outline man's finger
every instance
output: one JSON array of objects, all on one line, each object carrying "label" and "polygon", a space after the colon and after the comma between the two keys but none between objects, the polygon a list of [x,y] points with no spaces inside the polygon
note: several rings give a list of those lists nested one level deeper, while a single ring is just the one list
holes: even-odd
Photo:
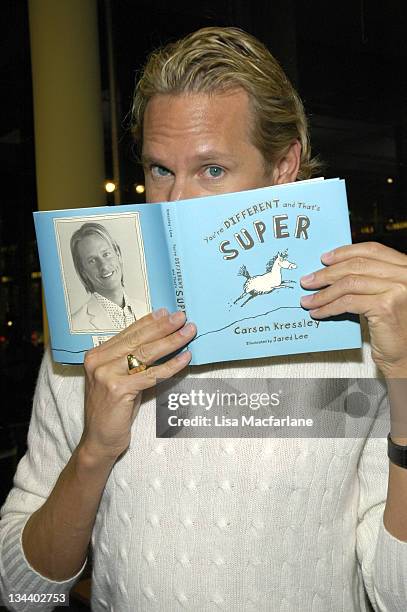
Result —
[{"label": "man's finger", "polygon": [[98,347],[98,351],[100,354],[110,352],[115,345],[121,344],[124,338],[133,333],[134,329],[140,330],[149,326],[164,317],[169,315],[167,308],[161,308],[142,317]]},{"label": "man's finger", "polygon": [[332,285],[313,294],[308,295],[301,297],[301,306],[309,310],[319,308],[333,302],[339,298],[346,295],[375,295],[383,293],[389,290],[389,281],[375,278],[376,277],[366,277],[358,275],[349,275],[336,282]]},{"label": "man's finger", "polygon": [[[152,323],[139,326],[135,323],[130,326],[131,328],[117,335],[114,342],[109,341],[100,346],[90,350],[86,353],[84,362],[85,370],[90,374],[104,364],[120,364],[115,368],[117,373],[123,373],[123,368],[128,354],[133,354],[141,361],[150,363],[183,347],[193,338],[196,333],[195,325],[187,326],[184,334],[175,334],[175,338],[161,345],[164,338],[184,328],[185,315],[181,310],[171,315],[166,314],[157,319]],[[158,342],[158,346],[145,350],[145,346],[153,341]]]},{"label": "man's finger", "polygon": [[193,356],[190,351],[184,351],[162,364],[150,367],[144,371],[127,377],[127,380],[122,377],[124,391],[130,394],[135,394],[138,392],[155,386],[158,381],[168,379],[180,372],[183,368],[187,366]]},{"label": "man's finger", "polygon": [[148,365],[155,363],[158,360],[169,355],[182,348],[189,342],[191,341],[196,334],[196,326],[189,322],[188,324],[170,334],[160,338],[152,342],[145,342],[137,343],[135,346],[126,348],[126,354],[131,353],[140,361]]},{"label": "man's finger", "polygon": [[355,257],[359,257],[366,258],[397,265],[403,266],[407,266],[407,255],[404,254],[390,247],[374,242],[365,242],[339,247],[322,255],[321,258],[323,264],[330,265],[348,260]]},{"label": "man's finger", "polygon": [[318,319],[336,316],[348,313],[353,314],[366,314],[372,307],[372,302],[375,298],[366,295],[346,294],[331,302],[318,308],[313,308],[309,310],[309,314],[314,318]]},{"label": "man's finger", "polygon": [[341,279],[351,275],[373,277],[396,282],[405,282],[407,285],[407,267],[396,265],[392,263],[375,261],[364,257],[354,257],[354,258],[341,262],[336,263],[325,268],[316,271],[300,279],[301,285],[308,289],[315,289],[333,284]]},{"label": "man's finger", "polygon": [[153,341],[162,339],[178,330],[185,324],[186,316],[184,312],[180,311],[175,312],[167,315],[142,328],[135,328],[129,331],[129,333],[121,338],[121,344],[125,351],[131,352],[139,346]]},{"label": "man's finger", "polygon": [[[98,361],[91,369],[95,369],[102,365],[103,367],[108,365],[116,375],[122,375],[128,372],[127,354],[131,354],[135,356],[137,360],[149,366],[161,359],[178,351],[194,338],[196,334],[196,326],[192,323],[185,324],[179,329],[174,329],[175,324],[168,321],[168,329],[173,330],[164,336],[160,336],[159,339],[148,342],[145,340],[149,337],[147,333],[143,336],[139,335],[136,345],[123,344],[118,351],[114,347],[114,351],[110,356],[110,360],[106,361],[107,354],[105,352],[103,361]],[[150,337],[154,337],[153,333]],[[145,330],[150,328],[144,328]]]}]

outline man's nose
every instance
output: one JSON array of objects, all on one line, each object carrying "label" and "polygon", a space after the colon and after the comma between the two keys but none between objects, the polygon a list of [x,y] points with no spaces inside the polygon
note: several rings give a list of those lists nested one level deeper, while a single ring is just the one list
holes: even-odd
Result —
[{"label": "man's nose", "polygon": [[198,197],[199,193],[196,188],[192,181],[182,178],[176,178],[172,185],[168,194],[168,202],[176,201]]},{"label": "man's nose", "polygon": [[108,263],[102,259],[98,259],[97,262],[97,266],[99,273],[103,273],[107,269]]}]

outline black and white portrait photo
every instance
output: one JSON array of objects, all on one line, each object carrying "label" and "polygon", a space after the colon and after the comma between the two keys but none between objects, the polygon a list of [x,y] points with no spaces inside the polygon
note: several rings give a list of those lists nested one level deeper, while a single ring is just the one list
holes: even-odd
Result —
[{"label": "black and white portrait photo", "polygon": [[55,224],[69,324],[71,333],[102,333],[120,331],[151,311],[142,237],[137,212],[127,214],[55,219]]}]

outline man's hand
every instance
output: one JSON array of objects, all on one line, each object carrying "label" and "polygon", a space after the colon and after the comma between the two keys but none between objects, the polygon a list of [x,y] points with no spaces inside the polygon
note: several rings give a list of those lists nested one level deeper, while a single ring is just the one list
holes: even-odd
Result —
[{"label": "man's hand", "polygon": [[386,377],[401,378],[407,377],[407,256],[393,249],[373,242],[340,247],[321,256],[321,261],[326,267],[302,278],[301,283],[305,289],[321,289],[314,294],[305,296],[301,300],[301,305],[309,311],[311,316],[318,319],[347,313],[362,314],[368,319],[371,340],[372,356],[376,364]]},{"label": "man's hand", "polygon": [[126,450],[130,443],[131,427],[140,405],[142,391],[155,385],[157,380],[171,378],[189,363],[191,356],[190,351],[185,351],[161,364],[150,367],[146,371],[128,375],[127,354],[133,354],[139,360],[149,365],[185,346],[196,334],[196,327],[190,323],[185,326],[185,314],[179,311],[171,315],[163,308],[142,318],[105,343],[87,352],[84,363],[86,387],[85,396],[85,424],[80,446],[82,454],[96,460],[103,459],[115,459]]},{"label": "man's hand", "polygon": [[196,328],[191,324],[185,325],[185,316],[181,311],[170,315],[164,308],[142,318],[102,345],[88,352],[85,359],[85,423],[82,438],[44,504],[31,515],[24,528],[22,538],[25,555],[32,567],[44,576],[57,581],[67,580],[75,575],[84,564],[98,508],[107,480],[116,460],[127,448],[130,442],[131,427],[140,404],[142,390],[154,386],[157,380],[169,378],[184,368],[191,359],[191,355],[187,350],[159,365],[154,365],[145,371],[128,375],[127,354],[132,353],[140,360],[149,365],[185,346],[195,336]]}]

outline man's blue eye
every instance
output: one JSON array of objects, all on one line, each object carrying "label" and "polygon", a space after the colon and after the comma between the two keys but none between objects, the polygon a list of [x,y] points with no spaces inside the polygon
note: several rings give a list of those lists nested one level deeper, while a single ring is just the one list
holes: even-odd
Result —
[{"label": "man's blue eye", "polygon": [[151,165],[151,171],[153,175],[153,176],[160,177],[164,177],[169,175],[170,173],[170,171],[166,168],[162,166],[157,165],[153,165],[152,167]]},{"label": "man's blue eye", "polygon": [[218,178],[222,176],[224,172],[223,168],[222,168],[218,166],[211,166],[207,168],[207,172],[208,172],[211,178]]}]

